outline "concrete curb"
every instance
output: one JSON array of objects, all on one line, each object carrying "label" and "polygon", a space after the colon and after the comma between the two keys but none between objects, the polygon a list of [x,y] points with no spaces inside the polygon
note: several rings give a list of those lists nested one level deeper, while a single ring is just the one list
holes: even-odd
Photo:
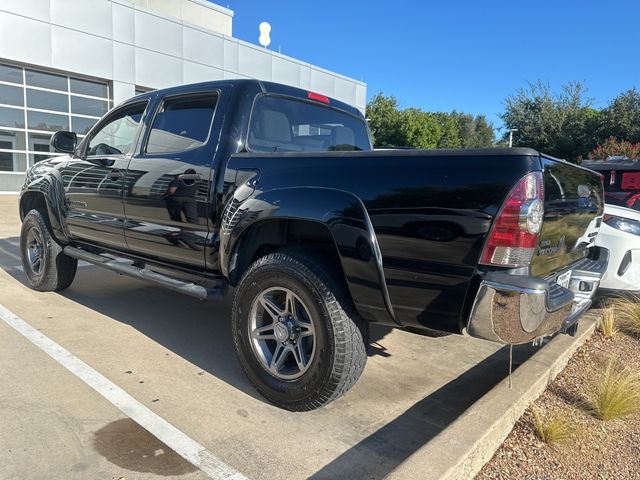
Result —
[{"label": "concrete curb", "polygon": [[589,313],[581,320],[579,329],[575,337],[564,335],[558,336],[518,368],[513,375],[513,388],[509,389],[507,378],[498,384],[467,410],[459,418],[390,474],[387,478],[412,478],[452,480],[472,479],[492,457],[529,405],[541,395],[547,387],[564,368],[574,353],[594,333],[599,315],[595,313]]}]

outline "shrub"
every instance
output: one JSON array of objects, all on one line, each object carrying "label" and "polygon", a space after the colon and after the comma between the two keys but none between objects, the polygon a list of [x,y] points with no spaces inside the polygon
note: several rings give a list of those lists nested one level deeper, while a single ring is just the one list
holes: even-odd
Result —
[{"label": "shrub", "polygon": [[624,156],[631,159],[637,159],[640,155],[640,143],[633,143],[623,140],[619,140],[612,136],[605,140],[602,144],[598,145],[588,154],[588,158],[593,159],[599,159],[604,160],[611,156]]},{"label": "shrub", "polygon": [[570,416],[566,415],[555,415],[545,419],[536,408],[532,408],[532,412],[534,420],[534,425],[536,433],[541,440],[548,444],[552,444],[564,441],[574,436],[577,431]]},{"label": "shrub", "polygon": [[638,295],[618,299],[614,304],[616,314],[618,323],[626,330],[637,335],[640,335],[640,296]]},{"label": "shrub", "polygon": [[614,336],[619,332],[618,328],[617,323],[615,319],[615,308],[613,304],[607,306],[603,309],[603,313],[602,318],[598,322],[598,329],[606,338],[610,338]]},{"label": "shrub", "polygon": [[640,375],[632,368],[610,359],[596,378],[588,399],[590,412],[596,417],[604,421],[640,412]]}]

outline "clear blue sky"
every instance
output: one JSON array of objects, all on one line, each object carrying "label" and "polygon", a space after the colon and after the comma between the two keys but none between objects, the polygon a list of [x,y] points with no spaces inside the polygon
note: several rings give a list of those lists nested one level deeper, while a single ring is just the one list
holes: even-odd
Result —
[{"label": "clear blue sky", "polygon": [[602,107],[620,92],[640,84],[640,0],[459,0],[423,1],[301,0],[214,0],[234,10],[234,37],[258,44],[258,24],[264,20],[272,24],[271,49],[282,53],[363,81],[368,84],[368,100],[377,92],[397,96],[401,107],[417,107],[431,111],[456,110],[485,115],[499,128],[504,98],[534,80],[548,81],[554,90],[570,80],[584,81],[597,107]]}]

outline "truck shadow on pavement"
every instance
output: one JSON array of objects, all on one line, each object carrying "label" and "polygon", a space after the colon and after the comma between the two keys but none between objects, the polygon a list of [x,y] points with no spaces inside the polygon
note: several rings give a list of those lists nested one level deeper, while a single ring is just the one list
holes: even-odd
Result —
[{"label": "truck shadow on pavement", "polygon": [[[232,291],[222,300],[202,301],[157,287],[144,282],[91,266],[79,266],[74,283],[60,295],[117,321],[129,325],[184,359],[258,400],[265,401],[256,391],[246,378],[237,359],[233,345],[230,320],[231,316]],[[26,280],[20,264],[18,237],[0,239],[0,267],[25,286]],[[371,355],[389,356],[379,341],[391,331],[390,327],[376,325],[371,328],[370,334],[372,346],[368,349]]]},{"label": "truck shadow on pavement", "polygon": [[[507,368],[509,351],[508,347],[503,347],[459,376],[416,403],[403,413],[343,453],[310,477],[315,480],[341,478],[362,479],[384,478],[451,424],[479,399],[508,376]],[[540,348],[525,345],[513,347],[513,366],[515,370],[534,354]],[[432,462],[438,462],[438,458],[433,458]]]},{"label": "truck shadow on pavement", "polygon": [[[101,276],[105,281],[113,277],[107,292],[101,289],[104,283],[96,280],[75,283],[61,295],[124,324],[129,325],[174,354],[184,359],[255,399],[264,401],[246,378],[237,359],[233,344],[231,328],[231,299],[228,297],[223,300],[205,302],[136,280],[108,272]],[[78,277],[94,277],[98,267],[85,267]]]},{"label": "truck shadow on pavement", "polygon": [[[221,301],[202,301],[146,283],[92,266],[79,266],[75,280],[70,288],[58,294],[64,297],[122,323],[129,325],[172,352],[252,397],[262,400],[246,378],[237,360],[232,341],[230,320],[231,314],[231,302],[229,297]],[[0,267],[25,286],[26,280],[20,266],[19,238],[0,239]]]},{"label": "truck shadow on pavement", "polygon": [[[255,390],[243,373],[234,350],[231,331],[231,294],[221,301],[204,302],[110,272],[101,272],[96,266],[79,267],[76,280],[68,290],[59,295],[119,322],[129,325],[175,354],[260,402],[266,402]],[[345,478],[356,479],[383,478],[395,469],[464,413],[467,409],[508,375],[508,347],[496,351],[414,404],[380,428],[351,447],[315,473],[311,479]],[[27,284],[19,267],[18,238],[0,239],[0,267],[22,284]],[[388,357],[392,354],[385,349],[385,337],[393,330],[388,327],[372,324],[370,332],[370,355]],[[514,370],[539,350],[528,346],[514,347]],[[388,389],[396,388],[394,378],[389,378]]]}]

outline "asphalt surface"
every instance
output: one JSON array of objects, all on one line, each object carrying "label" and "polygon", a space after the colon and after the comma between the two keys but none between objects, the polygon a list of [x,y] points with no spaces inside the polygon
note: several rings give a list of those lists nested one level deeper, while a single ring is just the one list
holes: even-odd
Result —
[{"label": "asphalt surface", "polygon": [[[233,349],[230,327],[231,298],[218,302],[203,302],[92,266],[80,266],[74,285],[62,293],[38,293],[27,288],[19,260],[19,222],[16,196],[0,196],[0,304],[110,380],[159,416],[202,445],[231,468],[252,479],[352,478],[382,478],[397,471],[407,459],[424,463],[425,470],[436,458],[415,458],[416,453],[508,374],[508,351],[488,342],[455,335],[434,338],[378,327],[372,328],[369,359],[362,378],[348,394],[326,407],[309,413],[291,413],[272,406],[256,393],[243,374]],[[5,323],[0,320],[0,378],[0,479],[141,479],[163,477],[192,479],[206,476]],[[516,367],[536,350],[526,347],[515,349]]]}]

